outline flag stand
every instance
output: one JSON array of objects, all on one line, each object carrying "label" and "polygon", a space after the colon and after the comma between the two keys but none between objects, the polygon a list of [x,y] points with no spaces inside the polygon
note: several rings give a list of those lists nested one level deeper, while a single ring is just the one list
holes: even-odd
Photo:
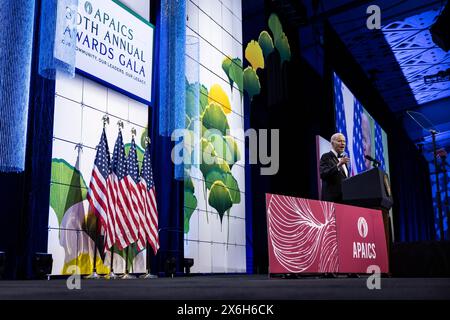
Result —
[{"label": "flag stand", "polygon": [[159,278],[155,275],[151,274],[150,261],[150,249],[149,243],[147,243],[146,254],[146,260],[147,270],[146,274],[140,276],[141,279],[152,279]]},{"label": "flag stand", "polygon": [[136,279],[136,277],[130,274],[129,273],[128,259],[129,253],[129,247],[131,246],[128,246],[126,250],[125,260],[126,260],[125,274],[120,278],[123,279],[127,280],[131,279]]},{"label": "flag stand", "polygon": [[112,246],[110,252],[111,252],[110,267],[110,272],[108,276],[108,279],[118,279],[118,277],[114,272],[113,266],[114,254],[114,246]]}]

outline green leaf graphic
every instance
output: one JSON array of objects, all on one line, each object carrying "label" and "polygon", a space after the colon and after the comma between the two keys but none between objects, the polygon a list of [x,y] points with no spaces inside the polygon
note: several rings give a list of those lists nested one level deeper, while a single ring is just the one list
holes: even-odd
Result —
[{"label": "green leaf graphic", "polygon": [[274,46],[273,41],[271,37],[268,32],[264,30],[264,31],[261,32],[258,39],[258,42],[263,52],[265,59],[267,59],[267,56],[274,51]]},{"label": "green leaf graphic", "polygon": [[132,265],[135,258],[138,254],[140,252],[137,247],[137,245],[136,243],[132,243],[131,245],[126,248],[120,251],[116,245],[114,245],[114,253],[116,253],[122,257],[123,259],[127,259],[128,261],[129,270],[131,271],[131,267],[130,266]]},{"label": "green leaf graphic", "polygon": [[253,96],[259,94],[261,89],[259,78],[256,73],[251,67],[247,67],[244,71],[244,87],[250,98],[251,101],[253,97]]},{"label": "green leaf graphic", "polygon": [[140,141],[140,146],[141,148],[145,148],[146,146],[145,140],[148,135],[148,127],[146,127],[141,136]]},{"label": "green leaf graphic", "polygon": [[190,178],[189,170],[185,170],[187,169],[185,167],[184,174],[184,187],[185,191],[189,191],[194,192],[194,186],[192,180],[191,176]]},{"label": "green leaf graphic", "polygon": [[209,196],[208,202],[212,207],[216,209],[219,214],[221,221],[225,212],[232,207],[233,203],[230,193],[228,189],[222,181],[217,181],[212,185]]},{"label": "green leaf graphic", "polygon": [[190,118],[196,117],[197,115],[199,106],[198,105],[198,98],[197,96],[198,92],[196,92],[198,84],[189,84],[186,89],[186,95],[185,100],[186,106],[185,104],[186,111],[186,115]]},{"label": "green leaf graphic", "polygon": [[[136,150],[138,161],[139,169],[141,169],[144,156],[144,150],[138,145],[136,145]],[[124,145],[125,151],[126,156],[128,156],[129,151],[131,147],[131,143],[128,143]]]},{"label": "green leaf graphic", "polygon": [[199,113],[201,116],[205,110],[208,104],[208,89],[203,85],[201,85],[200,88],[200,92],[199,96],[200,102],[200,108]]},{"label": "green leaf graphic", "polygon": [[197,206],[197,200],[193,192],[190,191],[185,189],[184,194],[184,232],[187,233],[189,232],[189,225],[190,219]]},{"label": "green leaf graphic", "polygon": [[191,120],[190,118],[186,113],[185,115],[185,128],[190,129],[192,122],[191,124]]},{"label": "green leaf graphic", "polygon": [[282,36],[283,30],[281,23],[277,15],[273,13],[272,13],[269,18],[268,23],[270,31],[271,29],[272,34],[274,37],[275,42]]},{"label": "green leaf graphic", "polygon": [[234,58],[230,67],[230,75],[231,79],[235,82],[237,86],[240,91],[241,99],[243,92],[244,88],[243,81],[243,72],[242,61],[238,58]]},{"label": "green leaf graphic", "polygon": [[232,61],[229,57],[225,57],[225,58],[222,63],[222,68],[227,76],[229,80],[231,88],[231,91],[233,88],[233,80],[230,75],[230,69],[232,65]]},{"label": "green leaf graphic", "polygon": [[236,204],[240,203],[241,199],[240,191],[237,180],[233,177],[231,173],[226,173],[224,176],[224,183],[230,193],[233,204]]},{"label": "green leaf graphic", "polygon": [[228,121],[224,112],[221,106],[215,102],[211,102],[206,108],[204,112],[201,117],[201,120],[206,129],[217,129],[225,135],[229,127]]},{"label": "green leaf graphic", "polygon": [[87,186],[79,170],[75,168],[63,159],[56,159],[52,159],[51,175],[50,198],[50,205],[57,215],[59,224],[60,224],[65,213],[71,206],[86,199],[87,191]]},{"label": "green leaf graphic", "polygon": [[204,177],[206,177],[209,171],[215,166],[215,162],[216,156],[213,145],[206,139],[205,138],[201,138],[201,157],[200,169]]},{"label": "green leaf graphic", "polygon": [[202,163],[200,166],[200,171],[201,169],[203,175],[207,181],[207,187],[209,187],[210,183],[211,183],[215,182],[211,180],[212,178],[208,179],[208,175],[212,172],[214,171],[224,173],[228,173],[231,171],[229,165],[223,160],[217,157],[214,158],[214,163],[212,164],[208,164]]},{"label": "green leaf graphic", "polygon": [[275,41],[275,45],[280,54],[281,62],[282,65],[284,61],[290,61],[291,55],[290,47],[289,42],[287,36],[283,33],[281,37]]},{"label": "green leaf graphic", "polygon": [[207,139],[210,141],[214,148],[215,152],[217,156],[218,157],[224,160],[230,165],[234,164],[235,163],[234,159],[234,155],[230,147],[225,139],[222,135],[214,134]]},{"label": "green leaf graphic", "polygon": [[213,168],[207,173],[205,180],[206,185],[208,190],[211,189],[212,185],[217,181],[222,181],[225,185],[225,172],[218,166]]},{"label": "green leaf graphic", "polygon": [[232,156],[230,163],[229,161],[230,167],[231,169],[232,165],[241,159],[240,151],[238,145],[236,141],[233,137],[229,136],[225,136],[224,138],[227,144]]}]

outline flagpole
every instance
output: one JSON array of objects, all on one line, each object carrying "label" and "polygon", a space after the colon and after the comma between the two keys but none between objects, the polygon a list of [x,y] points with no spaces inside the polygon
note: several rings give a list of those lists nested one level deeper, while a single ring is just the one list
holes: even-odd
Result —
[{"label": "flagpole", "polygon": [[[130,245],[128,245],[126,249],[125,256],[125,263],[126,261],[125,268],[125,274],[120,278],[123,279],[135,279],[136,277],[130,274],[129,271],[129,262],[128,264],[129,251]],[[136,136],[136,130],[134,127],[131,129],[132,141],[134,141],[134,137]],[[128,160],[130,157],[130,153],[128,156]],[[123,129],[123,124],[121,124],[121,125]],[[129,152],[131,153],[131,148]]]},{"label": "flagpole", "polygon": [[[97,258],[97,254],[99,235],[98,221],[98,217],[97,217],[95,225],[94,246],[94,256],[93,267],[93,271],[90,275],[85,278],[88,279],[98,279],[102,278],[101,276],[97,274],[96,264]],[[103,130],[105,130],[107,124],[109,124],[109,117],[106,113],[102,118],[103,126]]]},{"label": "flagpole", "polygon": [[[150,244],[147,239],[146,250],[146,266],[147,271],[145,275],[140,276],[140,278],[145,279],[152,279],[159,278],[155,275],[151,275],[150,250],[151,249]],[[146,149],[151,142],[150,138],[148,136],[146,137],[145,138],[145,147]]]}]

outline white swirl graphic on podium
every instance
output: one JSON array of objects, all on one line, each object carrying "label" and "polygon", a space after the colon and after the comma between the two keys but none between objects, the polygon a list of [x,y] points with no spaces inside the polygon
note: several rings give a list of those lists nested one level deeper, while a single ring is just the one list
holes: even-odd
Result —
[{"label": "white swirl graphic on podium", "polygon": [[335,208],[333,203],[320,201],[321,210],[312,210],[309,200],[283,196],[272,195],[270,199],[267,212],[268,216],[268,223],[269,241],[278,262],[287,270],[292,273],[305,272],[314,265],[317,265],[319,272],[331,271],[338,271],[336,221],[334,215]]}]

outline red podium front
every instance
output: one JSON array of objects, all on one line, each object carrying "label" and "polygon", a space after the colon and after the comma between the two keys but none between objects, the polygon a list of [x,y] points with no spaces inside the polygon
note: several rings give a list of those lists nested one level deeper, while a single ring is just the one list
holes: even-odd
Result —
[{"label": "red podium front", "polygon": [[273,274],[280,273],[367,273],[368,266],[377,266],[382,273],[388,273],[388,261],[382,211],[322,201],[312,200],[278,195],[266,194],[266,203],[268,239],[269,261],[269,273]]}]

